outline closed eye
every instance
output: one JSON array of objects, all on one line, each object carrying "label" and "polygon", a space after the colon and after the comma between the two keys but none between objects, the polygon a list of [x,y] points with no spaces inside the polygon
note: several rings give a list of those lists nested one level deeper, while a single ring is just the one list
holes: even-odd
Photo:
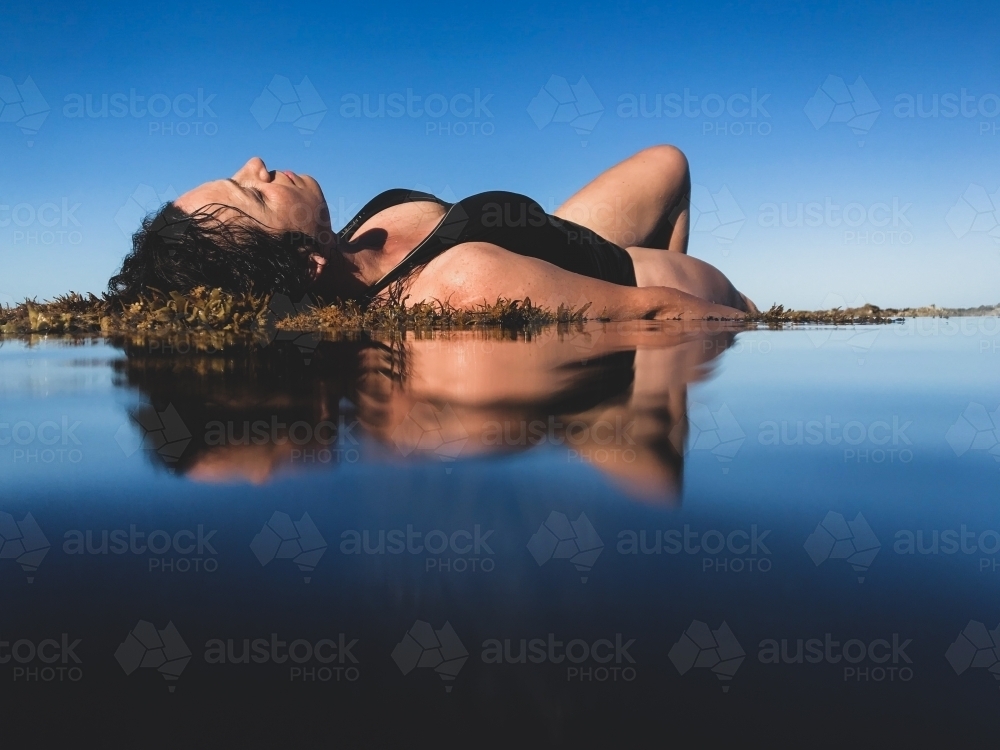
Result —
[{"label": "closed eye", "polygon": [[227,181],[229,181],[241,190],[255,199],[262,208],[266,208],[267,206],[264,194],[259,189],[241,185],[231,178]]}]

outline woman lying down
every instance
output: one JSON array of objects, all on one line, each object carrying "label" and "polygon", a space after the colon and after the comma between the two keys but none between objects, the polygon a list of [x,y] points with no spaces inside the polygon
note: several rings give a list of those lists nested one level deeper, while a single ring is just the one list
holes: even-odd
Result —
[{"label": "woman lying down", "polygon": [[438,302],[469,311],[502,298],[524,301],[555,310],[561,305],[577,309],[590,302],[589,316],[610,319],[737,319],[757,309],[717,268],[688,256],[690,178],[686,157],[674,147],[656,146],[642,151],[601,174],[550,215],[526,195],[500,191],[480,193],[451,204],[427,193],[393,188],[375,197],[339,232],[333,231],[323,192],[315,179],[289,171],[270,170],[260,158],[253,158],[230,178],[207,182],[187,192],[144,221],[118,274],[109,281],[109,293],[121,299],[135,298],[149,288],[185,292],[201,285],[237,293],[283,293],[296,300],[308,293],[327,301],[355,300],[363,304],[393,298],[405,303]]}]

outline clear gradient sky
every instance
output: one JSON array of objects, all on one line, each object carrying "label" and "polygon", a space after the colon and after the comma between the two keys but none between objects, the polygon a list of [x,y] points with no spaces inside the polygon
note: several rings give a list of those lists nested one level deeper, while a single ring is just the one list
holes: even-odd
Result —
[{"label": "clear gradient sky", "polygon": [[852,304],[965,306],[1000,302],[1000,229],[1000,144],[1000,7],[995,3],[714,3],[579,2],[553,5],[524,2],[427,3],[103,2],[97,8],[5,0],[0,10],[0,208],[0,301],[50,297],[68,290],[101,292],[126,251],[142,209],[206,180],[230,175],[250,156],[319,178],[339,226],[375,193],[390,187],[422,187],[447,198],[500,188],[526,193],[551,209],[603,169],[647,145],[671,142],[686,151],[692,166],[696,206],[690,253],[716,265],[761,306],[776,302],[800,308]]}]

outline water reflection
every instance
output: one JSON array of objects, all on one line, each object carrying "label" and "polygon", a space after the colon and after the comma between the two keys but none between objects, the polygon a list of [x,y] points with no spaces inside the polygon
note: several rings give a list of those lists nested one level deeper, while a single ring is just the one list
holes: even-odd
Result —
[{"label": "water reflection", "polygon": [[463,332],[395,340],[281,341],[237,354],[230,352],[179,356],[145,344],[125,346],[126,357],[116,364],[120,384],[137,389],[150,406],[135,413],[155,460],[195,481],[263,483],[279,475],[321,469],[359,461],[449,461],[539,449],[554,450],[562,462],[595,466],[638,500],[673,503],[680,493],[687,426],[687,386],[708,376],[714,360],[734,342],[734,330],[706,330],[702,324],[669,326],[632,323],[624,325],[595,324],[571,330],[549,329],[530,337]]},{"label": "water reflection", "polygon": [[[33,341],[0,346],[0,692],[10,715],[30,729],[50,726],[73,741],[114,728],[149,739],[174,728],[207,744],[285,747],[455,745],[472,737],[485,746],[631,746],[656,735],[685,748],[771,740],[772,745],[870,746],[868,728],[891,716],[888,746],[951,746],[957,721],[978,748],[996,744],[995,682],[985,639],[997,620],[997,466],[983,417],[995,412],[997,360],[976,336],[905,336],[884,325],[862,365],[850,346],[803,331],[716,332],[635,324],[545,331],[527,340],[464,333],[423,339],[328,341],[293,336],[248,350],[192,354],[179,342]],[[837,425],[822,442],[796,439],[796,423]],[[878,427],[860,446],[843,440],[852,423]],[[78,644],[66,663],[50,664],[52,644]],[[906,448],[907,459],[881,460],[896,448]],[[726,437],[720,413],[736,420]]]}]

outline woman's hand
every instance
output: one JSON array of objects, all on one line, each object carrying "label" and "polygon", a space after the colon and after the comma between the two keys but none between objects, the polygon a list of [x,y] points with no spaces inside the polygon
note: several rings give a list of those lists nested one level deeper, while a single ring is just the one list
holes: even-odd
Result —
[{"label": "woman's hand", "polygon": [[696,320],[709,319],[740,320],[745,317],[745,313],[732,307],[716,304],[678,290],[665,287],[643,287],[634,290],[647,299],[641,301],[640,306],[647,306],[650,312],[639,317],[661,320]]}]

